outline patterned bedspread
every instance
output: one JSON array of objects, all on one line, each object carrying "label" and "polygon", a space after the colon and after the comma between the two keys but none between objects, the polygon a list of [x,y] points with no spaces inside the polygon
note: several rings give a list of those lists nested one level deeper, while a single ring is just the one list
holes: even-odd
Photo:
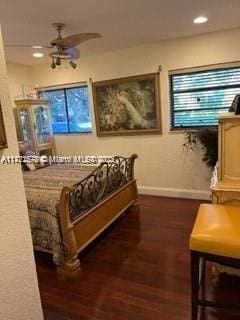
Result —
[{"label": "patterned bedspread", "polygon": [[68,164],[56,164],[33,171],[27,171],[23,172],[25,188],[31,227],[33,243],[35,246],[39,246],[44,249],[50,250],[53,254],[53,260],[56,265],[60,265],[64,262],[65,258],[60,226],[58,206],[60,198],[61,191],[64,186],[69,187],[83,179],[96,168],[92,166],[79,166]]}]

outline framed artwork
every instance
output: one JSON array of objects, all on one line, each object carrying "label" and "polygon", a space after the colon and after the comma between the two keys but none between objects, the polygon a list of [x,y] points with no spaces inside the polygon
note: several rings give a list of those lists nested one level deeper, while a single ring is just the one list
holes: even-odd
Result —
[{"label": "framed artwork", "polygon": [[8,147],[7,144],[5,129],[4,124],[2,111],[1,104],[0,102],[0,149],[3,149]]},{"label": "framed artwork", "polygon": [[93,99],[96,123],[97,135],[102,136],[127,135],[146,134],[152,134],[161,133],[160,110],[159,83],[159,73],[153,73],[144,75],[122,78],[92,83]]}]

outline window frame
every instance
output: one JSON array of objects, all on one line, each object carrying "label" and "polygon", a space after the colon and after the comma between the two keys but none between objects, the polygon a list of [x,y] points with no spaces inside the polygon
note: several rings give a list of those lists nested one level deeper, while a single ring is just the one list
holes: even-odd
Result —
[{"label": "window frame", "polygon": [[[92,134],[93,132],[92,114],[90,105],[90,101],[89,86],[87,82],[82,82],[80,83],[76,83],[67,85],[53,86],[45,87],[40,89],[39,92],[43,94],[45,96],[46,91],[47,92],[54,91],[63,91],[64,93],[65,108],[68,132],[54,132],[52,127],[53,134],[56,135],[69,135],[74,134],[72,135],[81,134]],[[67,95],[66,91],[69,89],[74,89],[81,88],[83,87],[87,88],[88,96],[88,101],[89,111],[91,119],[91,131],[80,132],[76,131],[70,131],[69,117],[68,106],[68,102]],[[51,106],[49,106],[50,108],[50,115],[51,113]],[[51,120],[51,126],[52,124],[52,119]],[[50,101],[47,97],[46,98]],[[52,114],[51,117],[52,118]]]},{"label": "window frame", "polygon": [[[172,132],[176,131],[197,130],[205,126],[209,128],[216,128],[218,124],[214,125],[210,124],[189,126],[175,126],[174,122],[175,118],[174,99],[173,80],[174,76],[183,75],[188,75],[200,73],[204,72],[208,72],[222,70],[226,70],[236,68],[240,68],[240,61],[236,61],[232,62],[210,65],[208,65],[197,67],[172,70],[168,71],[169,93],[170,116],[170,131]],[[215,90],[219,88],[223,89],[230,88],[235,88],[239,87],[240,89],[240,84],[238,85],[226,86],[226,85],[207,88],[202,88],[185,90],[188,92],[192,92],[208,90],[208,91]],[[191,109],[188,110],[191,111]]]}]

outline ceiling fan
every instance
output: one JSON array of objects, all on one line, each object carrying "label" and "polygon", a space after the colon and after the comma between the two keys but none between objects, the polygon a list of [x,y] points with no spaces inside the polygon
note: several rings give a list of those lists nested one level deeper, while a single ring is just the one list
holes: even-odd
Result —
[{"label": "ceiling fan", "polygon": [[25,47],[40,48],[44,47],[50,49],[57,49],[49,54],[52,59],[51,68],[55,69],[57,65],[60,66],[63,60],[68,60],[71,67],[75,69],[77,65],[73,60],[80,58],[80,52],[76,47],[81,43],[88,40],[101,37],[100,33],[84,33],[74,34],[66,37],[62,37],[62,31],[65,27],[65,23],[53,23],[52,26],[57,30],[58,34],[57,38],[51,41],[50,46],[41,46],[19,45],[7,45],[7,47]]}]

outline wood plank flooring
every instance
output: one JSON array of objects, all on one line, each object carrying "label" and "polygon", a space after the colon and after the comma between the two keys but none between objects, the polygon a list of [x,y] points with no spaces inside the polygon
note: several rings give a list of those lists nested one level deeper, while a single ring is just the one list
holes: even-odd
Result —
[{"label": "wood plank flooring", "polygon": [[[58,278],[50,256],[46,254],[36,253],[36,260],[40,291],[46,320],[133,320],[190,320],[190,266],[188,244],[189,237],[200,201],[193,200],[148,196],[139,196],[140,211],[132,211],[118,220],[110,229],[81,255],[82,277],[77,281],[64,281]],[[240,302],[239,287],[239,282],[234,280],[229,281],[229,276],[221,281],[220,287],[213,292],[210,280],[208,294],[211,298],[215,294],[220,300],[230,296],[231,301],[238,298]],[[240,319],[240,312],[231,313],[209,309],[206,320],[233,320]]]}]

